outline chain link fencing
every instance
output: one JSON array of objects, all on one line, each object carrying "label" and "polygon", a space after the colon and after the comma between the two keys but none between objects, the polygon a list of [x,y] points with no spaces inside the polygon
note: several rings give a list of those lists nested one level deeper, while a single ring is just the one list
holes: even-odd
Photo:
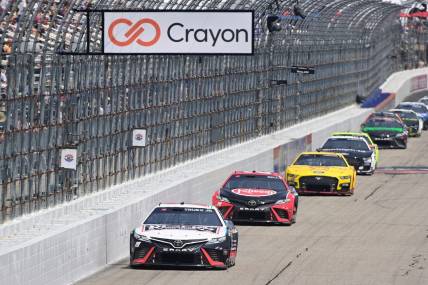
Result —
[{"label": "chain link fencing", "polygon": [[[54,206],[135,178],[150,174],[211,152],[258,137],[341,108],[354,103],[357,95],[369,95],[391,73],[402,68],[397,56],[400,51],[400,37],[399,6],[370,0],[309,0],[305,1],[225,0],[152,0],[148,1],[124,0],[54,0],[12,1],[2,0],[0,35],[2,76],[0,116],[0,222],[28,213]],[[175,10],[225,9],[230,10],[249,9],[255,11],[255,51],[253,56],[184,56],[148,55],[134,56],[62,55],[58,52],[85,52],[89,32],[90,52],[99,52],[101,47],[100,13],[90,13],[90,31],[86,31],[86,15],[74,9],[142,9]],[[77,170],[61,169],[58,165],[62,148],[76,148],[78,156]],[[131,147],[131,134],[134,129],[147,129],[147,145],[142,148]],[[280,15],[281,31],[269,32],[265,21],[269,15]],[[313,76],[291,73],[291,66],[312,66],[316,70]]]}]

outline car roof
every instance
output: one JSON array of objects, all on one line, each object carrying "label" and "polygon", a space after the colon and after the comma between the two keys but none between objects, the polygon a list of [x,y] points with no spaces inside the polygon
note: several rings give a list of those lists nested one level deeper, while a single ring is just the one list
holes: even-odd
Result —
[{"label": "car roof", "polygon": [[361,137],[355,136],[343,136],[335,135],[337,136],[332,136],[327,139],[339,139],[354,140],[365,141],[365,139]]},{"label": "car roof", "polygon": [[159,203],[159,205],[155,207],[158,208],[158,207],[167,208],[192,208],[209,209],[213,209],[214,207],[209,205],[203,204],[182,203]]},{"label": "car roof", "polygon": [[318,151],[320,152],[315,151],[313,152],[303,152],[299,154],[299,156],[302,155],[318,155],[333,156],[337,156],[342,157],[343,155],[339,153],[332,152],[328,152]]},{"label": "car roof", "polygon": [[395,111],[406,113],[411,113],[418,114],[412,110],[406,109],[392,109],[389,111],[393,112],[397,112]]},{"label": "car roof", "polygon": [[384,115],[386,114],[393,115],[395,114],[389,111],[380,111],[372,113],[372,115]]},{"label": "car roof", "polygon": [[370,136],[366,133],[358,132],[334,132],[333,131],[332,136],[353,136],[358,137],[356,136],[364,137],[362,136],[367,137],[368,137]]},{"label": "car roof", "polygon": [[252,170],[254,171],[236,171],[232,174],[235,175],[248,175],[265,176],[273,176],[282,177],[279,173],[273,172],[268,172],[258,171]]},{"label": "car roof", "polygon": [[392,121],[402,123],[395,118],[383,117],[374,117],[376,118],[372,118],[366,122],[375,121],[383,121],[390,122]]},{"label": "car roof", "polygon": [[420,105],[426,106],[424,103],[420,102],[400,102],[398,106],[402,105],[404,106],[409,105],[407,106],[412,105],[417,105],[422,106]]}]

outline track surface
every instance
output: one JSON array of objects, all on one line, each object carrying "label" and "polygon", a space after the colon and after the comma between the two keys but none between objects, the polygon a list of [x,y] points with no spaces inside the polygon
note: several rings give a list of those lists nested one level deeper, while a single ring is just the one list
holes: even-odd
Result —
[{"label": "track surface", "polygon": [[[109,267],[105,270],[78,283],[82,285],[135,284],[306,284],[365,284],[428,284],[428,174],[410,174],[394,175],[378,173],[371,177],[359,176],[355,195],[351,197],[302,197],[299,210],[297,223],[291,227],[271,226],[238,226],[240,239],[236,266],[226,271],[158,270],[133,270],[128,267],[128,260],[124,260]],[[407,150],[381,150],[381,167],[404,166],[428,166],[428,132],[424,132],[421,138],[411,139]]]}]

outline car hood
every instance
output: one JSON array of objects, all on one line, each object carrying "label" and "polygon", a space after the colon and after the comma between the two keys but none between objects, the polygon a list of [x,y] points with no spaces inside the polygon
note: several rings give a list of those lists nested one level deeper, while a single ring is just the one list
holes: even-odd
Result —
[{"label": "car hood", "polygon": [[[188,226],[175,226],[157,225],[142,225],[144,226],[135,229],[135,233],[141,234],[149,238],[158,238],[176,240],[189,240],[201,239],[211,240],[209,239],[220,237],[225,235],[226,227],[197,226],[192,229]],[[170,227],[178,227],[175,229]],[[178,228],[182,227],[182,229]]]},{"label": "car hood", "polygon": [[295,165],[293,165],[288,168],[287,172],[291,174],[297,174],[300,176],[308,176],[312,175],[317,176],[342,176],[349,175],[350,171],[348,167],[341,167],[337,166],[333,167],[317,166]]},{"label": "car hood", "polygon": [[371,156],[373,152],[372,150],[364,151],[352,149],[341,149],[338,148],[334,149],[320,149],[321,151],[330,152],[340,153],[344,155],[345,156],[359,157],[364,158],[369,157]]},{"label": "car hood", "polygon": [[232,201],[236,202],[245,203],[251,200],[255,200],[259,204],[275,203],[277,201],[282,199],[286,199],[288,192],[286,191],[277,191],[269,189],[262,189],[240,188],[233,189],[220,189],[220,195],[227,198]]}]

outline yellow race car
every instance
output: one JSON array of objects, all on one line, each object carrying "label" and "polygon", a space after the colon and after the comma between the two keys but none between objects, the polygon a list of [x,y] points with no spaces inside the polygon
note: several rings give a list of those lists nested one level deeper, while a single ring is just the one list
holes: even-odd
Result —
[{"label": "yellow race car", "polygon": [[345,157],[341,153],[321,152],[304,152],[297,156],[297,157],[291,165],[287,167],[285,175],[287,181],[289,185],[294,187],[299,194],[325,194],[348,195],[352,195],[356,185],[356,171],[354,167],[349,165]]},{"label": "yellow race car", "polygon": [[334,136],[343,136],[360,137],[364,138],[369,145],[369,146],[374,152],[375,153],[376,165],[379,163],[379,150],[378,145],[373,142],[371,138],[367,133],[351,132],[335,132],[331,135]]}]

